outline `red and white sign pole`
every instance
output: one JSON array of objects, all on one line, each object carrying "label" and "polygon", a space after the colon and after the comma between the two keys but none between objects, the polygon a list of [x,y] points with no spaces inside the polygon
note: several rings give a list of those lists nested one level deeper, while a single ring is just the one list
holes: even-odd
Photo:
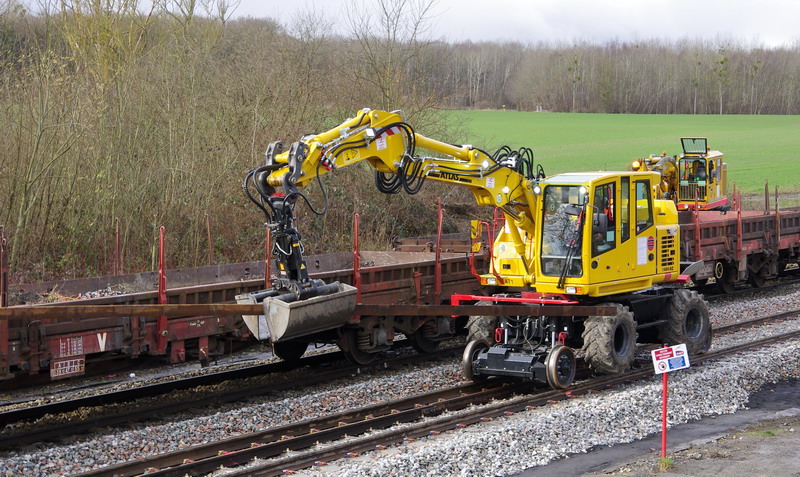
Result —
[{"label": "red and white sign pole", "polygon": [[667,438],[667,420],[668,398],[668,376],[669,372],[690,367],[688,352],[685,344],[680,344],[655,350],[652,351],[652,358],[656,374],[662,374],[662,440],[661,459],[666,458]]},{"label": "red and white sign pole", "polygon": [[666,458],[667,438],[667,420],[668,398],[668,373],[666,372],[662,374],[662,428],[661,451],[661,459]]}]

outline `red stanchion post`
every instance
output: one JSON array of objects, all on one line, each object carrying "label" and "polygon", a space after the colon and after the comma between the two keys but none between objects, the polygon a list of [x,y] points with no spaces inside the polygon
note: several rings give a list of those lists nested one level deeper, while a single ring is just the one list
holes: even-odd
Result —
[{"label": "red stanchion post", "polygon": [[[2,225],[0,228],[0,307],[7,307],[8,276],[8,263],[7,242]],[[9,321],[5,319],[0,320],[0,377],[8,376],[9,372],[8,356],[9,354]]]},{"label": "red stanchion post", "polygon": [[0,307],[7,307],[8,279],[8,274],[9,270],[8,265],[8,261],[7,240],[2,226],[0,226]]},{"label": "red stanchion post", "polygon": [[113,266],[112,275],[117,275],[121,273],[120,260],[120,234],[119,219],[118,216],[115,220],[115,246],[114,261]]},{"label": "red stanchion post", "polygon": [[[159,258],[158,281],[158,304],[167,304],[166,287],[165,260],[165,227],[161,226],[159,230]],[[163,315],[158,317],[157,326],[157,349],[159,354],[165,354],[168,341],[168,321],[167,316]]]},{"label": "red stanchion post", "polygon": [[208,256],[208,264],[209,266],[213,265],[214,261],[214,251],[211,232],[210,215],[206,212],[205,219],[207,231]]},{"label": "red stanchion post", "polygon": [[[360,267],[359,244],[359,213],[354,214],[353,229],[353,286],[357,289],[356,294],[356,302],[360,304],[361,302],[361,282]],[[356,322],[360,319],[360,315],[354,315]]]},{"label": "red stanchion post", "polygon": [[436,245],[435,259],[434,276],[434,290],[433,303],[438,305],[441,301],[442,287],[442,275],[441,252],[441,245],[443,226],[443,211],[440,198],[437,198],[437,219],[438,223]]}]

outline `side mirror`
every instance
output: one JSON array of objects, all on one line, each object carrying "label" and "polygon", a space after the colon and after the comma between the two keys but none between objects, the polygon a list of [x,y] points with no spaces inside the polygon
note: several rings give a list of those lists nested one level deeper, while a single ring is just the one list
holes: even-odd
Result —
[{"label": "side mirror", "polygon": [[578,204],[579,206],[583,206],[587,204],[589,199],[588,189],[584,186],[579,187]]},{"label": "side mirror", "polygon": [[605,212],[594,212],[593,215],[593,224],[592,233],[597,233],[606,234],[608,230],[608,218]]}]

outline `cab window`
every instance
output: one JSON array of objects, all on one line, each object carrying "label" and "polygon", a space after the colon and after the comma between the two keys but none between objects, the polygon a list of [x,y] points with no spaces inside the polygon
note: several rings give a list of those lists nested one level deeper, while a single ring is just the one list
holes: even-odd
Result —
[{"label": "cab window", "polygon": [[627,241],[630,237],[630,177],[621,177],[621,197],[620,204],[617,210],[620,212],[620,219],[621,233],[620,242],[623,243]]},{"label": "cab window", "polygon": [[592,207],[592,256],[594,257],[613,249],[616,247],[615,225],[617,220],[615,193],[615,183],[600,185],[595,188]]},{"label": "cab window", "polygon": [[653,225],[652,207],[652,203],[650,191],[650,181],[636,181],[636,233],[639,234]]}]

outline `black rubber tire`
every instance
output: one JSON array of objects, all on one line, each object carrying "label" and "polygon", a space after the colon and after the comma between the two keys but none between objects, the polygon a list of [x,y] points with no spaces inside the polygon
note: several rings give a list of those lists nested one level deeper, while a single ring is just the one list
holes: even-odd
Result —
[{"label": "black rubber tire", "polygon": [[626,307],[617,303],[606,303],[601,306],[611,306],[617,308],[615,316],[592,316],[587,318],[584,323],[584,330],[582,334],[584,357],[586,364],[595,372],[601,374],[616,374],[629,369],[636,355],[636,341],[638,337],[633,313]]},{"label": "black rubber tire", "polygon": [[489,348],[489,343],[484,340],[473,340],[468,343],[462,356],[462,371],[465,378],[474,382],[482,382],[489,378],[485,375],[475,374],[473,371],[473,365],[474,361],[480,353]]},{"label": "black rubber tire", "polygon": [[711,347],[712,333],[707,304],[701,295],[695,291],[686,289],[676,289],[673,296],[670,300],[666,312],[667,322],[659,326],[660,337],[664,343],[671,345],[685,343],[690,354],[695,354],[707,351]]},{"label": "black rubber tire", "polygon": [[285,361],[290,362],[299,360],[305,353],[308,347],[308,342],[300,341],[283,341],[272,343],[274,355]]},{"label": "black rubber tire", "polygon": [[545,361],[545,367],[547,383],[554,389],[564,389],[570,386],[574,380],[576,372],[576,360],[574,351],[570,347],[563,345],[555,345],[548,354]]},{"label": "black rubber tire", "polygon": [[[498,317],[482,315],[478,315],[476,316],[470,316],[466,324],[467,332],[466,342],[468,343],[477,340],[484,340],[488,343],[494,343],[494,331],[497,325]],[[475,305],[478,306],[491,306],[493,302],[481,301]]]}]

